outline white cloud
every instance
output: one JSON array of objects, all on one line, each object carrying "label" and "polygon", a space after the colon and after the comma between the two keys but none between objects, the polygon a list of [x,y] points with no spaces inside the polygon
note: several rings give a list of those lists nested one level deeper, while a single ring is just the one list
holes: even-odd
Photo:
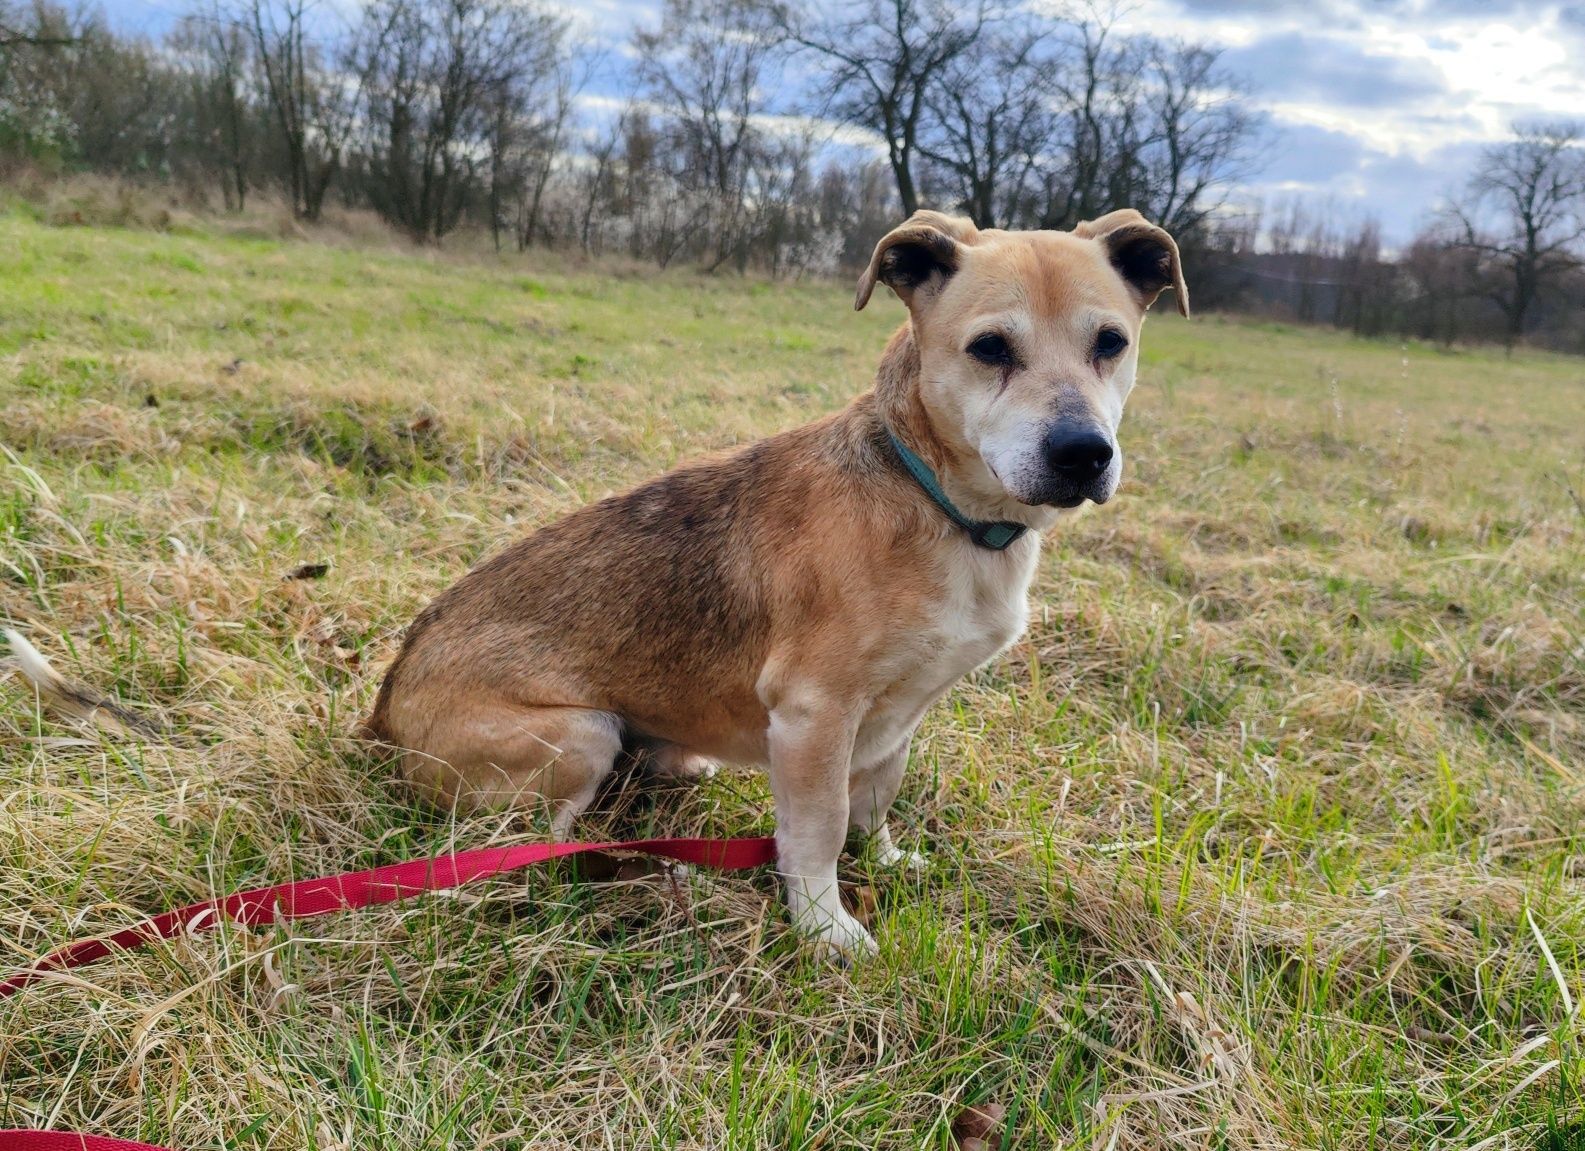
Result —
[{"label": "white cloud", "polygon": [[1439,197],[1464,183],[1481,146],[1503,138],[1512,122],[1585,117],[1585,6],[1510,0],[1143,0],[1120,23],[1120,29],[1210,41],[1225,46],[1227,63],[1250,77],[1252,104],[1270,115],[1274,139],[1267,168],[1251,191],[1301,193],[1378,217],[1397,240],[1406,239]]}]

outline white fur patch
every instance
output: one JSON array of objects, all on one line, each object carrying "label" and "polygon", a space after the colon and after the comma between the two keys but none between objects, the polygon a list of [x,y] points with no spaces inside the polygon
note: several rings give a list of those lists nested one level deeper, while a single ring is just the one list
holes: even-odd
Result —
[{"label": "white fur patch", "polygon": [[986,553],[963,541],[964,555],[947,558],[942,594],[932,618],[900,656],[897,679],[877,699],[860,724],[854,755],[854,768],[867,769],[895,750],[917,725],[926,710],[966,674],[990,660],[1021,636],[1028,619],[1027,594],[1039,556],[1039,539],[1030,535],[1010,553]]}]

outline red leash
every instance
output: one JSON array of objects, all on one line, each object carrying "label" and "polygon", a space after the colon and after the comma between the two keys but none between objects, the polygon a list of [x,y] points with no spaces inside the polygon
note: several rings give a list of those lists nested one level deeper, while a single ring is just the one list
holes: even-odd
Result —
[{"label": "red leash", "polygon": [[[590,852],[632,851],[720,870],[740,870],[772,863],[776,856],[774,837],[719,839],[680,838],[607,843],[534,844],[474,850],[245,891],[170,911],[105,937],[79,941],[58,950],[0,982],[0,999],[44,978],[50,972],[74,968],[153,941],[214,928],[223,918],[247,925],[262,925],[399,901],[426,892],[448,889],[546,861]],[[60,1131],[0,1130],[0,1151],[169,1151],[148,1144]]]},{"label": "red leash", "polygon": [[61,1131],[15,1130],[0,1130],[0,1151],[171,1151],[171,1149],[133,1141]]}]

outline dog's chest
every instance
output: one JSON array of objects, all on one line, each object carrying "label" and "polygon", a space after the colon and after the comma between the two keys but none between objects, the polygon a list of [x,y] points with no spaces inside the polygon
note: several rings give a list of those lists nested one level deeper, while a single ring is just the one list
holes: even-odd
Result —
[{"label": "dog's chest", "polygon": [[1023,548],[1020,556],[972,553],[969,562],[951,566],[938,591],[925,605],[919,628],[898,648],[883,689],[877,696],[860,729],[855,761],[860,764],[889,754],[917,724],[924,711],[964,675],[986,662],[1013,642],[1024,631],[1028,616],[1027,593],[1038,555],[1038,546]]}]

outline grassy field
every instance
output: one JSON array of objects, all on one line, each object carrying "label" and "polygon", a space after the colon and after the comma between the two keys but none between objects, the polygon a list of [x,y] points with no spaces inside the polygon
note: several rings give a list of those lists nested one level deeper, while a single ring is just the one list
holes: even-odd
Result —
[{"label": "grassy field", "polygon": [[[894,825],[933,862],[919,877],[845,872],[872,893],[880,958],[847,972],[816,963],[789,934],[769,872],[703,878],[686,891],[653,876],[599,884],[544,870],[406,904],[269,929],[230,928],[115,958],[0,1001],[0,1127],[52,1125],[204,1148],[951,1148],[951,1120],[971,1102],[1005,1106],[1002,1146],[1024,1148],[1585,1148],[1585,360],[1374,344],[1264,324],[1159,316],[1147,326],[1141,381],[1122,435],[1131,464],[1118,499],[1047,542],[1028,636],[926,718]],[[856,316],[847,285],[792,286],[217,235],[48,227],[15,210],[0,220],[0,612],[66,670],[174,727],[175,740],[142,744],[43,718],[15,679],[0,690],[0,964],[8,968],[77,937],[221,891],[531,836],[509,817],[452,822],[413,804],[351,736],[407,621],[472,562],[558,514],[692,456],[808,420],[863,389],[900,306],[887,299]],[[769,831],[769,794],[758,773],[733,770],[700,789],[627,780],[580,829],[585,836]]]}]

